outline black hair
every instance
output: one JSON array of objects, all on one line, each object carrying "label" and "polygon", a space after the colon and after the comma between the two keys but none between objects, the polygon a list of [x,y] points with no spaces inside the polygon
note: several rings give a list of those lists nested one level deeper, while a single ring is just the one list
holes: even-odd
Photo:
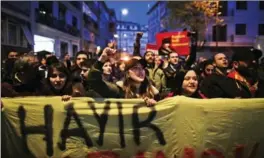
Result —
[{"label": "black hair", "polygon": [[77,59],[77,57],[81,54],[83,54],[87,56],[88,59],[88,53],[84,51],[78,51],[75,56],[75,59]]},{"label": "black hair", "polygon": [[[180,71],[181,72],[177,73],[177,76],[175,80],[175,88],[173,88],[174,94],[177,95],[182,95],[182,86],[184,79],[184,78],[189,71],[194,71],[196,74],[198,79],[198,75],[197,70],[193,69],[188,69],[190,70]],[[191,96],[196,95],[197,91],[196,89],[196,92]]]},{"label": "black hair", "polygon": [[46,65],[50,66],[51,65],[57,63],[59,63],[59,61],[56,56],[51,56],[47,58],[46,61]]},{"label": "black hair", "polygon": [[69,70],[67,69],[63,63],[59,62],[58,63],[54,63],[49,66],[48,69],[48,78],[50,78],[54,71],[55,70],[57,70],[58,71],[66,74],[67,78],[71,77],[70,76]]},{"label": "black hair", "polygon": [[81,63],[81,67],[91,68],[94,62],[94,61],[87,59],[89,60],[85,60],[85,61]]}]

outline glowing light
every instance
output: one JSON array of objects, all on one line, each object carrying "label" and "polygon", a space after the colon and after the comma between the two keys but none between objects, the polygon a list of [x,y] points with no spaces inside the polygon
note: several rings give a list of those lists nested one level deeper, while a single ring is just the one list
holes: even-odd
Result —
[{"label": "glowing light", "polygon": [[114,38],[119,38],[118,34],[114,34]]},{"label": "glowing light", "polygon": [[124,56],[124,58],[123,56],[121,60],[126,61],[130,60],[131,59],[127,56]]},{"label": "glowing light", "polygon": [[121,10],[122,15],[124,16],[128,15],[129,12],[127,8],[125,8]]},{"label": "glowing light", "polygon": [[34,47],[34,51],[36,52],[44,50],[51,52],[54,52],[54,49],[55,39],[44,37],[45,36],[34,35],[34,43],[35,43]]}]

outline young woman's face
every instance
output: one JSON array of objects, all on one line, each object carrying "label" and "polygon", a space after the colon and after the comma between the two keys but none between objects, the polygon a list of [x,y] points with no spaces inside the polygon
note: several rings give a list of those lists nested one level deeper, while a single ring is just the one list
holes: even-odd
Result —
[{"label": "young woman's face", "polygon": [[110,62],[106,62],[103,66],[102,70],[103,68],[103,74],[108,75],[110,75],[112,72],[112,67]]},{"label": "young woman's face", "polygon": [[145,77],[146,76],[145,71],[142,65],[140,64],[136,64],[136,65],[128,70],[129,77],[136,82],[140,83],[144,81]]},{"label": "young woman's face", "polygon": [[184,78],[182,85],[183,94],[187,94],[185,95],[190,96],[197,90],[198,86],[198,79],[196,73],[192,70],[191,70],[187,72]]},{"label": "young woman's face", "polygon": [[65,73],[61,72],[60,72],[55,69],[52,74],[51,74],[49,79],[52,86],[57,90],[61,90],[64,86],[66,83],[67,77]]},{"label": "young woman's face", "polygon": [[214,69],[214,66],[210,64],[206,66],[204,71],[207,76],[212,74]]},{"label": "young woman's face", "polygon": [[81,63],[88,59],[87,55],[83,54],[79,54],[76,59],[76,63],[78,67],[81,67]]}]

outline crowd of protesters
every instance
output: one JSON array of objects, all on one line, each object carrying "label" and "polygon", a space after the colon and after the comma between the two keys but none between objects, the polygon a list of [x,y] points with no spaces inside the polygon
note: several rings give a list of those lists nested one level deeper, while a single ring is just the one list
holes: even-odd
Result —
[{"label": "crowd of protesters", "polygon": [[[17,52],[10,52],[7,59],[2,62],[1,95],[3,97],[40,96],[61,96],[63,101],[67,101],[74,97],[111,98],[142,98],[148,106],[153,105],[160,100],[166,98],[181,95],[188,97],[205,99],[210,98],[264,98],[264,63],[260,59],[262,52],[256,49],[245,49],[239,52],[234,52],[230,61],[224,53],[217,53],[209,59],[201,58],[196,62],[197,41],[195,33],[190,33],[189,36],[191,40],[190,47],[190,55],[186,58],[182,57],[170,47],[170,39],[167,38],[162,41],[162,46],[159,50],[159,54],[157,55],[151,51],[146,51],[143,56],[132,56],[128,59],[117,58],[116,42],[109,42],[108,46],[98,53],[98,59],[89,59],[88,53],[84,51],[77,52],[74,61],[70,60],[69,54],[66,54],[62,60],[57,59],[52,53],[45,51],[24,54],[19,56]],[[134,54],[139,54],[140,40],[142,34],[138,33],[134,45]]]}]

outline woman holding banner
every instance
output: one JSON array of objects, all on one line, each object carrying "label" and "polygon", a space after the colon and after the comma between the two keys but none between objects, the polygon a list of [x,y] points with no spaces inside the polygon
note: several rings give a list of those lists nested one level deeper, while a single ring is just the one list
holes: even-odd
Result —
[{"label": "woman holding banner", "polygon": [[72,96],[84,96],[85,93],[84,90],[83,86],[76,83],[72,84],[72,82],[70,76],[69,70],[65,67],[63,63],[54,63],[56,64],[52,64],[48,69],[48,77],[42,82],[42,86],[41,91],[40,90],[41,95],[50,96],[62,96],[62,100],[64,101],[68,101],[71,97]]},{"label": "woman holding banner", "polygon": [[88,76],[88,82],[92,83],[92,88],[104,98],[143,98],[148,106],[154,105],[159,98],[159,92],[149,81],[146,77],[144,66],[144,62],[139,58],[135,57],[125,63],[125,76],[123,81],[119,81],[115,84],[107,82],[102,79],[102,67],[106,61],[108,61],[115,52],[116,50],[107,47],[103,51],[97,62],[91,71]]},{"label": "woman holding banner", "polygon": [[192,69],[185,71],[180,71],[177,75],[177,77],[175,81],[175,90],[170,93],[169,93],[167,97],[170,97],[178,95],[182,95],[187,97],[196,98],[201,98],[205,99],[206,98],[199,90],[199,82],[198,75],[196,71]]}]

